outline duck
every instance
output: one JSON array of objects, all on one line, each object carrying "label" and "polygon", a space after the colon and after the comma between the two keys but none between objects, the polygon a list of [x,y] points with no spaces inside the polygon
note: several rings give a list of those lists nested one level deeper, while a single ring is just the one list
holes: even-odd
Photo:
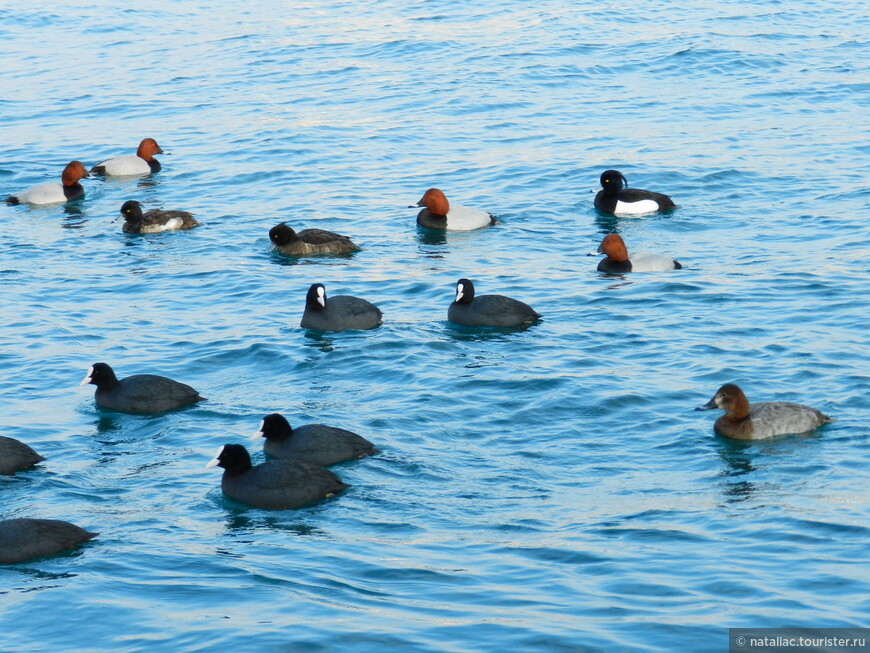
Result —
[{"label": "duck", "polygon": [[469,231],[495,224],[495,217],[490,213],[479,209],[450,204],[443,192],[437,188],[429,188],[417,203],[408,208],[425,207],[417,214],[417,223],[419,227],[452,231]]},{"label": "duck", "polygon": [[42,556],[54,554],[95,538],[99,533],[88,531],[66,521],[45,519],[15,518],[0,521],[0,564],[14,564]]},{"label": "duck", "polygon": [[602,253],[606,256],[598,263],[597,271],[608,273],[643,272],[653,272],[682,269],[682,265],[679,261],[663,255],[642,253],[637,253],[629,256],[625,243],[621,236],[615,233],[605,235],[598,248],[598,253]]},{"label": "duck", "polygon": [[275,245],[275,249],[282,254],[297,257],[302,256],[324,254],[345,254],[360,251],[360,247],[353,243],[348,237],[324,230],[309,228],[297,232],[284,222],[270,228],[269,235],[270,241]]},{"label": "duck", "polygon": [[628,184],[627,180],[621,172],[614,170],[606,170],[601,174],[600,181],[602,189],[597,194],[594,200],[594,204],[597,209],[603,212],[619,215],[641,215],[676,208],[675,204],[671,198],[664,194],[635,188],[627,188]]},{"label": "duck", "polygon": [[816,409],[805,405],[782,401],[761,402],[750,404],[740,387],[732,383],[728,383],[721,386],[711,400],[695,409],[700,411],[718,409],[726,412],[715,421],[714,429],[717,434],[729,438],[741,440],[760,440],[782,435],[810,432],[825,424],[835,420]]},{"label": "duck", "polygon": [[275,459],[254,466],[246,448],[238,444],[225,444],[218,449],[213,459],[206,464],[207,469],[218,465],[224,469],[221,484],[222,491],[231,498],[254,507],[267,510],[280,510],[293,509],[334,496],[349,487],[334,474],[321,466],[299,461]]},{"label": "duck", "polygon": [[364,299],[347,295],[343,295],[327,298],[324,284],[316,283],[310,286],[306,296],[306,304],[300,325],[303,328],[335,332],[356,329],[374,329],[382,323],[382,312],[378,307]]},{"label": "duck", "polygon": [[107,363],[93,363],[80,385],[93,384],[97,386],[95,393],[95,402],[100,407],[117,411],[138,414],[160,413],[177,409],[206,399],[190,386],[162,376],[147,374],[137,374],[118,380],[112,368]]},{"label": "duck", "polygon": [[39,454],[28,445],[16,439],[4,436],[0,436],[0,474],[5,475],[11,475],[18,471],[29,468],[46,459]]},{"label": "duck", "polygon": [[528,305],[518,300],[501,295],[489,295],[475,296],[475,289],[473,284],[469,279],[463,278],[457,281],[455,299],[448,309],[448,320],[453,323],[468,326],[513,327],[531,323],[542,317]]},{"label": "duck", "polygon": [[66,165],[61,176],[61,183],[51,182],[44,182],[28,188],[8,197],[5,202],[12,205],[26,204],[35,205],[61,204],[84,197],[84,187],[78,182],[83,178],[89,178],[90,175],[84,165],[79,161],[73,160]]},{"label": "duck", "polygon": [[162,164],[153,156],[157,154],[168,154],[160,147],[154,138],[145,138],[140,142],[135,155],[123,155],[111,158],[91,167],[91,173],[103,176],[139,176],[159,172]]},{"label": "duck", "polygon": [[184,211],[151,209],[143,213],[141,204],[134,200],[128,200],[121,206],[120,213],[125,221],[122,227],[122,232],[131,234],[154,233],[172,230],[184,230],[193,228],[200,225],[191,213]]},{"label": "duck", "polygon": [[293,428],[282,414],[274,413],[264,417],[259,430],[252,438],[253,442],[265,437],[263,448],[266,454],[278,458],[294,460],[322,466],[327,466],[346,461],[358,459],[377,453],[373,444],[362,436],[347,430],[318,423],[299,426]]}]

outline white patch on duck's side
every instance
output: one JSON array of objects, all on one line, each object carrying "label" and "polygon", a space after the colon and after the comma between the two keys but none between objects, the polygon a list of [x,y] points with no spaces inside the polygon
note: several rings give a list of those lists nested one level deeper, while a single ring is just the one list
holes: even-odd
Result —
[{"label": "white patch on duck's side", "polygon": [[89,367],[88,371],[85,377],[81,382],[81,383],[78,385],[83,386],[91,382],[93,373],[93,366]]},{"label": "white patch on duck's side", "polygon": [[632,272],[654,272],[671,270],[675,269],[674,259],[663,255],[644,253],[636,253],[629,256],[632,268]]},{"label": "white patch on duck's side", "polygon": [[446,216],[447,220],[446,229],[459,231],[474,230],[490,225],[492,222],[492,217],[490,213],[482,210],[469,207],[451,205]]},{"label": "white patch on duck's side", "polygon": [[146,225],[141,228],[141,233],[157,233],[169,230],[178,230],[183,224],[183,218],[175,217],[162,224],[158,224]]},{"label": "white patch on duck's side", "polygon": [[148,174],[152,172],[151,168],[145,160],[136,155],[124,155],[115,157],[98,164],[94,167],[104,167],[106,175],[117,176],[134,176]]},{"label": "white patch on duck's side", "polygon": [[38,205],[65,203],[69,200],[64,193],[62,184],[54,182],[44,182],[14,194],[20,204],[24,203]]},{"label": "white patch on duck's side", "polygon": [[205,467],[206,469],[211,468],[218,465],[220,462],[219,458],[222,453],[224,449],[224,445],[221,445],[218,449],[213,459],[208,462]]},{"label": "white patch on duck's side", "polygon": [[618,200],[613,214],[626,215],[641,215],[655,212],[659,210],[659,203],[650,199],[646,199],[635,202],[624,202]]}]

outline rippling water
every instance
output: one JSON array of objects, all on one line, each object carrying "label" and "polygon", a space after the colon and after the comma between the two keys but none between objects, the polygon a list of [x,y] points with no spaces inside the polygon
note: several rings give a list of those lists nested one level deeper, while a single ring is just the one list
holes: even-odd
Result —
[{"label": "rippling water", "polygon": [[[862,3],[647,3],[613,8],[593,3],[312,2],[268,2],[158,3],[150,9],[127,9],[105,2],[0,7],[0,50],[3,60],[1,195],[56,177],[73,157],[92,165],[153,135],[167,151],[163,172],[148,180],[86,181],[86,200],[60,208],[1,207],[0,276],[3,434],[26,441],[49,459],[38,468],[1,481],[2,516],[65,518],[102,535],[81,551],[0,569],[0,648],[23,650],[384,650],[726,650],[728,627],[866,626],[870,603],[867,476],[868,340],[868,15]],[[295,423],[322,421],[358,431],[382,447],[382,455],[334,468],[353,488],[339,498],[294,512],[248,511],[221,496],[218,472],[202,468],[219,444],[245,441],[265,414],[278,410]],[[814,434],[746,445],[715,437],[712,414],[691,411],[726,381],[739,382],[751,399],[808,402],[839,420]],[[91,362],[111,363],[121,376],[151,371],[186,381],[211,399],[194,409],[151,418],[98,411],[89,389],[75,387]],[[530,303],[545,319],[523,332],[460,329],[445,322],[455,280],[474,278],[479,293],[504,293]],[[386,320],[376,331],[318,335],[298,328],[307,287],[313,282],[378,303]],[[610,166],[624,171],[632,185],[670,193],[681,207],[670,215],[613,221],[591,207],[599,173]],[[494,228],[441,237],[416,230],[412,205],[429,186],[443,187],[457,202],[492,210],[502,222]],[[295,261],[269,253],[268,228],[280,221],[346,232],[365,249],[355,256]],[[685,264],[681,272],[616,277],[599,275],[587,254],[610,229],[623,233],[630,249],[665,252]],[[124,200],[193,211],[204,225],[194,231],[141,237],[123,235],[114,217]]]}]

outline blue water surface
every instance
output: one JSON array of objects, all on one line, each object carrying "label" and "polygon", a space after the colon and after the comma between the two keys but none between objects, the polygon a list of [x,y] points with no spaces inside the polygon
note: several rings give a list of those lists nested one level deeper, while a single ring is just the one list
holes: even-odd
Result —
[{"label": "blue water surface", "polygon": [[[0,650],[182,651],[723,651],[730,627],[867,627],[870,608],[868,297],[870,293],[868,12],[864,3],[825,0],[608,4],[551,0],[534,3],[418,1],[154,2],[135,8],[104,2],[37,2],[0,6],[0,196],[58,176],[69,159],[92,165],[154,136],[167,152],[162,172],[146,179],[85,180],[85,200],[59,207],[0,206],[1,434],[26,441],[48,459],[35,469],[0,479],[0,517],[64,518],[101,535],[80,550],[0,569]],[[219,445],[246,441],[268,412],[283,412],[293,424],[321,421],[355,430],[379,445],[382,454],[333,468],[352,488],[340,497],[295,511],[250,510],[222,496],[219,470],[203,468]],[[807,402],[838,419],[815,433],[754,443],[729,442],[713,434],[714,414],[693,412],[724,382],[740,383],[751,399]],[[190,383],[210,399],[194,408],[155,417],[99,411],[79,381],[96,361],[109,362],[121,377],[150,371]],[[531,304],[544,319],[525,331],[464,329],[445,321],[458,278],[473,278],[479,293],[503,293]],[[322,334],[299,329],[306,289],[313,282],[376,302],[386,318],[375,331]],[[613,219],[591,206],[605,168],[621,169],[633,186],[670,193],[680,209],[641,219]],[[364,249],[354,256],[297,260],[270,253],[268,229],[280,221],[346,233]],[[499,225],[474,232],[438,234],[417,230],[411,205],[433,185],[457,202],[497,213]],[[664,253],[683,262],[680,272],[602,276],[588,255],[608,231],[620,231],[631,250]],[[150,207],[191,210],[204,225],[190,232],[125,236],[115,216],[128,198]]]}]

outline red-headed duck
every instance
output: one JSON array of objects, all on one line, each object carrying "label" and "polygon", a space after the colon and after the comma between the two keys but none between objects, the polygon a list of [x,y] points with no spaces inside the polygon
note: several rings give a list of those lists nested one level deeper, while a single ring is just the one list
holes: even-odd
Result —
[{"label": "red-headed duck", "polygon": [[302,328],[336,332],[357,329],[374,329],[382,323],[382,312],[378,307],[364,299],[347,295],[343,295],[327,298],[324,284],[316,283],[310,286],[306,296],[306,305],[300,325]]},{"label": "red-headed duck", "polygon": [[622,238],[618,234],[612,233],[606,235],[599,246],[598,253],[605,253],[605,258],[600,261],[597,268],[598,272],[613,273],[638,272],[652,272],[682,269],[682,265],[676,260],[663,255],[640,253],[629,256],[626,246]]},{"label": "red-headed duck", "polygon": [[149,174],[153,172],[158,172],[162,169],[160,162],[154,158],[154,154],[166,154],[153,138],[145,138],[139,144],[136,155],[124,155],[111,158],[96,165],[91,169],[91,173],[107,176],[135,176]]},{"label": "red-headed duck", "polygon": [[448,321],[465,326],[515,327],[531,323],[542,317],[528,305],[518,300],[501,295],[491,295],[475,296],[474,284],[469,280],[464,278],[457,281],[455,299],[448,308]]},{"label": "red-headed duck", "polygon": [[677,207],[669,196],[660,193],[634,188],[628,188],[628,181],[621,172],[614,170],[607,170],[600,176],[600,183],[602,188],[595,197],[594,204],[597,209],[603,212],[619,215],[640,215],[652,213],[661,210],[673,209]]},{"label": "red-headed duck", "polygon": [[132,234],[147,233],[155,233],[172,230],[185,230],[201,225],[190,212],[175,210],[162,210],[152,209],[143,213],[140,203],[130,199],[121,206],[120,213],[125,221],[122,227],[123,232]]},{"label": "red-headed duck", "polygon": [[764,439],[780,435],[810,432],[825,424],[835,420],[808,406],[783,401],[763,402],[750,404],[742,390],[737,385],[729,383],[721,386],[710,401],[694,410],[704,410],[721,409],[726,413],[719,417],[714,424],[714,430],[720,435],[730,438],[744,440],[753,440]]},{"label": "red-headed duck", "polygon": [[275,249],[282,254],[290,256],[300,256],[324,254],[345,254],[360,251],[360,247],[354,244],[348,237],[324,230],[318,229],[305,229],[297,232],[283,222],[271,228],[269,235],[270,241],[275,245]]},{"label": "red-headed duck", "polygon": [[478,229],[495,223],[495,218],[491,213],[478,209],[450,204],[442,191],[436,188],[430,188],[417,203],[408,208],[425,207],[417,214],[417,224],[424,228],[458,231],[465,231]]},{"label": "red-headed duck", "polygon": [[38,184],[8,197],[6,202],[15,205],[20,204],[43,205],[64,203],[82,197],[85,190],[79,182],[80,179],[89,177],[88,171],[80,161],[72,161],[65,166],[61,178],[61,183],[49,182]]}]

